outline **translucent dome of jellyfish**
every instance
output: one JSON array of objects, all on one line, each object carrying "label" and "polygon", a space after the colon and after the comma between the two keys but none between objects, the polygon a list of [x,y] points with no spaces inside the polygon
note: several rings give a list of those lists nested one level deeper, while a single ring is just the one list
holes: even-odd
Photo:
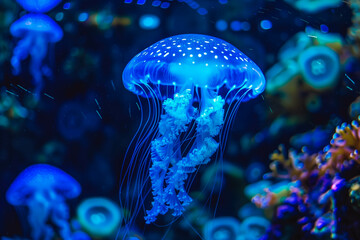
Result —
[{"label": "translucent dome of jellyfish", "polygon": [[60,41],[63,35],[63,32],[59,25],[48,16],[40,13],[31,13],[25,15],[13,23],[10,28],[10,33],[15,37],[20,39],[13,51],[13,55],[11,59],[11,64],[13,68],[13,73],[16,75],[20,73],[21,69],[20,63],[30,55],[31,56],[30,67],[30,72],[33,77],[35,88],[34,94],[38,95],[43,87],[43,77],[45,68],[43,61],[47,54],[48,43],[52,43]]},{"label": "translucent dome of jellyfish", "polygon": [[7,202],[14,206],[27,206],[29,211],[28,214],[28,221],[31,228],[31,239],[52,239],[56,230],[62,239],[71,239],[72,235],[68,221],[69,215],[69,209],[64,200],[77,197],[81,193],[81,188],[78,182],[72,177],[63,171],[57,168],[47,164],[36,164],[27,168],[19,174],[10,186],[6,193],[6,198]]},{"label": "translucent dome of jellyfish", "polygon": [[[131,222],[139,214],[145,200],[150,191],[145,183],[150,179],[153,199],[152,208],[146,211],[145,219],[148,224],[154,222],[158,215],[163,215],[170,211],[173,216],[180,216],[192,200],[188,193],[192,180],[188,174],[196,173],[198,165],[207,164],[220,147],[218,154],[221,159],[230,125],[235,116],[240,103],[253,98],[262,93],[265,87],[265,79],[259,67],[243,53],[230,44],[220,39],[206,35],[194,34],[185,34],[167,38],[152,45],[138,54],[128,63],[123,73],[123,83],[128,90],[138,95],[146,98],[149,109],[149,117],[143,120],[143,128],[140,128],[132,142],[133,149],[129,147],[128,154],[132,151],[130,162],[126,169],[122,171],[122,179],[120,187],[124,200],[120,203],[131,212],[132,217],[126,221]],[[226,101],[229,105],[226,112],[225,107]]]}]

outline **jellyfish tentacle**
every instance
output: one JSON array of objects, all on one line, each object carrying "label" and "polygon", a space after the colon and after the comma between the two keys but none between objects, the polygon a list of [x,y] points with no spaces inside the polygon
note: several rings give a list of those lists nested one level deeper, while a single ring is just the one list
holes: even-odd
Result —
[{"label": "jellyfish tentacle", "polygon": [[36,240],[39,239],[50,239],[53,237],[54,233],[52,229],[47,223],[47,221],[49,214],[50,205],[48,201],[43,195],[44,194],[36,193],[33,198],[30,199],[28,205],[29,203],[29,213],[28,217],[29,223],[32,229],[32,238]]},{"label": "jellyfish tentacle", "polygon": [[173,216],[181,216],[183,209],[183,207],[189,205],[192,200],[185,188],[185,181],[188,177],[188,175],[196,171],[196,167],[203,164],[207,164],[210,160],[210,157],[215,153],[219,146],[219,144],[213,137],[217,136],[222,128],[224,116],[224,106],[225,102],[220,96],[210,100],[209,105],[205,107],[200,115],[196,120],[197,126],[197,136],[195,146],[190,152],[177,163],[172,172],[175,173],[168,179],[168,187],[173,187],[175,191],[170,192],[178,192],[176,196],[182,204],[182,208],[174,209]]},{"label": "jellyfish tentacle", "polygon": [[31,58],[30,67],[30,72],[33,77],[33,79],[35,87],[34,93],[37,97],[38,96],[43,88],[43,74],[42,69],[43,61],[47,53],[47,41],[45,40],[45,36],[41,35],[38,35],[34,40],[34,45],[30,51]]},{"label": "jellyfish tentacle", "polygon": [[[149,171],[152,187],[154,199],[152,209],[147,211],[147,215],[145,219],[147,223],[155,222],[157,214],[165,214],[168,209],[167,203],[169,204],[168,194],[165,186],[170,164],[172,165],[181,159],[175,157],[179,155],[173,153],[180,134],[187,131],[189,123],[191,123],[197,110],[191,106],[193,97],[189,89],[182,94],[175,94],[173,99],[170,98],[164,101],[163,106],[165,113],[161,117],[159,124],[159,132],[161,136],[152,141],[151,148],[151,155],[152,165]],[[176,205],[181,204],[176,202],[177,199],[173,199],[175,202],[170,201],[172,205]]]},{"label": "jellyfish tentacle", "polygon": [[13,70],[14,75],[18,75],[21,70],[21,62],[25,59],[30,55],[31,56],[30,67],[30,72],[33,77],[35,88],[35,95],[38,95],[41,91],[43,87],[43,70],[42,72],[43,61],[47,53],[47,42],[44,35],[37,35],[37,36],[29,34],[29,35],[19,41],[17,45],[14,49],[12,58],[11,59],[11,63]]},{"label": "jellyfish tentacle", "polygon": [[[68,222],[69,216],[69,209],[65,202],[61,201],[56,203],[57,204],[53,206],[51,215],[51,219],[53,223],[57,226],[59,230],[59,234],[62,238],[63,239],[71,239],[71,232],[70,227]],[[62,197],[58,196],[56,197],[60,198]]]},{"label": "jellyfish tentacle", "polygon": [[[190,204],[192,200],[185,188],[185,181],[188,177],[188,175],[196,171],[196,167],[202,164],[206,164],[210,161],[210,157],[215,153],[220,144],[213,138],[219,134],[223,124],[225,101],[219,96],[206,101],[199,116],[195,118],[196,109],[192,107],[188,107],[192,113],[191,115],[185,115],[190,113],[184,109],[184,105],[181,105],[170,104],[177,109],[169,109],[168,105],[170,101],[165,103],[164,108],[167,114],[162,116],[159,126],[161,137],[153,141],[152,148],[152,158],[153,164],[150,170],[150,175],[154,195],[153,208],[147,212],[145,219],[147,223],[154,222],[158,214],[165,214],[169,209],[173,210],[173,216],[179,216],[184,212],[184,207]],[[189,123],[195,119],[197,126],[195,143],[189,153],[184,157],[178,154],[174,153],[175,141],[178,141],[179,135],[187,130]],[[179,95],[175,95],[174,99],[171,103],[179,101]],[[184,104],[186,97],[181,96]]]},{"label": "jellyfish tentacle", "polygon": [[21,69],[21,61],[22,61],[27,58],[29,54],[29,49],[30,51],[33,40],[33,37],[30,35],[29,35],[24,38],[18,41],[17,45],[16,46],[13,51],[13,55],[11,59],[11,64],[13,68],[13,73],[14,75],[18,75],[20,73]]}]

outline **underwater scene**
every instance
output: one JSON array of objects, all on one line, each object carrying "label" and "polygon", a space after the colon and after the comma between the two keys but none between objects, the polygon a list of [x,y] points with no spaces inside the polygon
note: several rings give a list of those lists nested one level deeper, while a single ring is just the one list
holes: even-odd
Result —
[{"label": "underwater scene", "polygon": [[91,240],[338,240],[360,240],[360,0],[58,0],[0,0],[0,240]]}]

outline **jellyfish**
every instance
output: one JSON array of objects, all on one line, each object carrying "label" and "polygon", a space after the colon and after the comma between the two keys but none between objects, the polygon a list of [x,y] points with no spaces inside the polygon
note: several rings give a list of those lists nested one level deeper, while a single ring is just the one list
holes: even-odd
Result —
[{"label": "jellyfish", "polygon": [[116,204],[106,198],[98,197],[93,198],[89,198],[84,201],[78,206],[77,211],[78,220],[85,231],[89,233],[93,238],[108,238],[115,233],[119,226],[121,222],[121,218],[120,208]]},{"label": "jellyfish", "polygon": [[68,221],[69,217],[69,209],[64,200],[77,197],[81,193],[81,188],[78,182],[72,177],[63,171],[57,168],[47,164],[36,164],[27,168],[17,176],[9,188],[6,193],[6,199],[8,203],[14,206],[26,206],[28,209],[28,222],[31,228],[31,238],[36,240],[39,239],[52,239],[56,230],[62,239],[71,239],[71,232]]},{"label": "jellyfish", "polygon": [[[259,67],[243,53],[230,44],[220,39],[206,35],[194,34],[185,34],[167,38],[156,43],[147,48],[134,57],[126,66],[123,73],[123,82],[126,89],[148,100],[149,110],[149,119],[143,121],[145,127],[138,131],[139,137],[133,140],[134,147],[130,162],[122,176],[120,191],[129,185],[133,176],[132,191],[123,194],[125,198],[124,207],[137,209],[132,215],[138,214],[146,197],[149,193],[144,189],[148,178],[151,183],[153,200],[151,209],[146,211],[145,219],[148,224],[154,222],[158,215],[164,215],[170,210],[175,217],[180,216],[193,199],[187,193],[192,181],[186,182],[189,175],[195,173],[200,165],[207,164],[220,147],[219,155],[221,159],[229,129],[239,106],[240,102],[249,100],[262,93],[265,87],[265,79]],[[136,161],[140,163],[137,174],[134,168]],[[230,104],[225,112],[225,103]],[[151,161],[151,165],[147,174],[145,168],[149,167]]]},{"label": "jellyfish", "polygon": [[35,89],[34,93],[37,97],[43,87],[43,75],[47,73],[48,68],[42,63],[47,54],[47,48],[49,43],[54,43],[60,41],[63,35],[62,30],[58,24],[46,15],[39,13],[31,13],[25,15],[13,23],[10,28],[10,33],[15,37],[20,39],[13,51],[13,55],[11,59],[11,64],[15,75],[19,74],[21,70],[20,63],[30,55],[31,56],[30,67],[30,72],[33,78]]}]

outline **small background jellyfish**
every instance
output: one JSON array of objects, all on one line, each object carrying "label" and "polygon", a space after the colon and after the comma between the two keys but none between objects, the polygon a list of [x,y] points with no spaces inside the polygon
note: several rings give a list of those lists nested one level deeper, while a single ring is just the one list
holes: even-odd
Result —
[{"label": "small background jellyfish", "polygon": [[25,60],[29,55],[31,58],[29,69],[32,76],[35,87],[34,94],[38,98],[43,86],[43,75],[51,75],[49,69],[43,62],[43,61],[47,54],[47,50],[49,43],[52,43],[60,41],[63,35],[62,29],[60,27],[55,21],[43,13],[48,11],[56,6],[61,1],[59,0],[36,1],[24,0],[22,1],[18,1],[24,9],[31,12],[23,16],[11,25],[10,30],[11,35],[20,39],[13,51],[13,54],[11,60],[11,64],[13,68],[13,74],[18,75],[21,70],[21,61]]},{"label": "small background jellyfish", "polygon": [[[125,216],[126,223],[131,225],[139,214],[145,200],[152,192],[153,200],[151,209],[146,211],[145,222],[150,223],[155,221],[158,215],[163,215],[170,211],[174,217],[181,216],[187,206],[191,203],[192,199],[187,193],[194,179],[193,173],[197,172],[200,165],[207,164],[219,149],[217,156],[221,159],[228,133],[241,101],[246,101],[255,97],[265,89],[265,80],[261,71],[254,62],[229,43],[211,36],[192,34],[185,34],[167,38],[156,43],[141,52],[130,61],[123,72],[123,82],[126,88],[147,100],[141,109],[147,108],[149,112],[147,119],[142,116],[141,125],[128,150],[128,156],[130,161],[128,166],[123,165],[120,191],[121,205],[131,212],[131,218]],[[230,104],[225,112],[225,102]],[[151,182],[151,190],[147,184]]]},{"label": "small background jellyfish", "polygon": [[31,239],[52,239],[56,233],[63,239],[70,239],[72,235],[68,222],[69,218],[69,209],[65,202],[66,199],[70,199],[79,196],[81,189],[80,185],[76,180],[66,173],[59,169],[50,165],[44,164],[36,164],[27,168],[17,176],[9,188],[6,193],[6,198],[7,202],[16,207],[26,207],[28,211],[28,221],[31,231]]}]

